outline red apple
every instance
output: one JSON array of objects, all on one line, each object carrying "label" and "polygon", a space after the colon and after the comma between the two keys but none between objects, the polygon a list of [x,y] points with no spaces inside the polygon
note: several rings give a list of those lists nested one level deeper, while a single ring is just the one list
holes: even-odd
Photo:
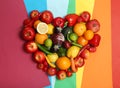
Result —
[{"label": "red apple", "polygon": [[69,71],[69,69],[66,73],[67,77],[71,77],[72,75],[72,71]]},{"label": "red apple", "polygon": [[82,58],[87,59],[88,58],[90,54],[88,50],[86,49],[80,54],[80,58],[81,56]]},{"label": "red apple", "polygon": [[75,60],[75,66],[78,67],[82,67],[84,64],[85,63],[83,58],[79,57],[76,57]]},{"label": "red apple", "polygon": [[37,51],[34,53],[34,57],[35,61],[37,61],[39,63],[43,63],[46,59],[45,58],[45,54],[41,51]]},{"label": "red apple", "polygon": [[50,67],[49,67],[47,71],[48,75],[52,76],[56,75],[57,71],[56,68]]},{"label": "red apple", "polygon": [[27,27],[23,29],[22,32],[22,36],[24,40],[30,41],[34,39],[35,35],[35,30],[34,29],[30,27]]},{"label": "red apple", "polygon": [[33,41],[28,41],[30,42],[26,42],[24,46],[25,51],[29,53],[33,53],[37,51],[38,48],[36,43]]},{"label": "red apple", "polygon": [[43,12],[42,12],[40,17],[41,21],[42,21],[48,24],[52,22],[53,18],[53,14],[49,11],[47,10]]},{"label": "red apple", "polygon": [[90,13],[86,11],[85,11],[80,15],[83,21],[84,22],[88,22],[90,19]]},{"label": "red apple", "polygon": [[87,29],[90,30],[91,30],[95,33],[99,31],[100,29],[100,24],[98,20],[94,19],[89,21],[88,21],[86,25]]},{"label": "red apple", "polygon": [[66,77],[66,72],[63,70],[59,70],[57,73],[57,78],[61,80],[65,79]]},{"label": "red apple", "polygon": [[30,13],[30,17],[34,20],[38,20],[39,18],[39,16],[40,14],[38,10],[34,10]]}]

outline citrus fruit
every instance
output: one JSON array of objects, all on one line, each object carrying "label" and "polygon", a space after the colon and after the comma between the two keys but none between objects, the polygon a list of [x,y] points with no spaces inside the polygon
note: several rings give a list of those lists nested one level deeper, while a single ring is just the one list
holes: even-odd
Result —
[{"label": "citrus fruit", "polygon": [[40,20],[36,20],[33,25],[35,29],[37,29],[37,25],[41,22]]},{"label": "citrus fruit", "polygon": [[84,37],[80,36],[81,37],[78,37],[77,43],[83,46],[86,46],[84,45],[88,44],[88,39],[87,41]]},{"label": "citrus fruit", "polygon": [[73,30],[78,36],[82,36],[86,30],[86,26],[84,22],[79,22],[81,23],[76,23],[73,29]]},{"label": "citrus fruit", "polygon": [[44,43],[47,48],[48,46],[48,48],[52,46],[52,40],[49,38],[50,39],[46,39]]},{"label": "citrus fruit", "polygon": [[54,30],[54,26],[52,24],[48,24],[48,30],[47,34],[51,34],[49,35],[53,34]]},{"label": "citrus fruit", "polygon": [[91,40],[93,38],[94,34],[95,33],[91,30],[87,30],[86,32],[85,30],[84,36],[86,40]]},{"label": "citrus fruit", "polygon": [[67,51],[67,57],[71,58],[75,58],[78,54],[80,50],[80,48],[76,46],[71,46]]},{"label": "citrus fruit", "polygon": [[46,34],[48,31],[48,25],[46,23],[42,22],[40,22],[37,26],[37,32],[41,34]]},{"label": "citrus fruit", "polygon": [[71,65],[70,59],[64,56],[63,57],[59,57],[56,62],[57,67],[62,70],[67,70]]},{"label": "citrus fruit", "polygon": [[77,38],[78,40],[78,35],[74,33],[71,33],[70,36],[69,36],[72,41],[76,42]]},{"label": "citrus fruit", "polygon": [[37,33],[35,36],[35,41],[40,44],[44,44],[45,40],[49,38],[48,37],[47,34],[41,34]]}]

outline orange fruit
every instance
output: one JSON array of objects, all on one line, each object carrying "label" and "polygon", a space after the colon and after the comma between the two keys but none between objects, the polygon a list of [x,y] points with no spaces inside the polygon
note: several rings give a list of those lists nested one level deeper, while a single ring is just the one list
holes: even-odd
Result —
[{"label": "orange fruit", "polygon": [[48,40],[48,38],[47,34],[41,34],[37,33],[35,36],[35,41],[40,44],[44,44],[44,42],[47,38]]},{"label": "orange fruit", "polygon": [[35,29],[37,29],[37,25],[41,22],[40,20],[36,20],[33,25]]},{"label": "orange fruit", "polygon": [[95,33],[91,30],[87,30],[86,32],[85,30],[84,36],[86,40],[91,40],[93,38],[94,34]]},{"label": "orange fruit", "polygon": [[84,45],[88,44],[88,39],[87,41],[84,37],[80,36],[81,37],[78,37],[77,43],[83,46],[86,46]]},{"label": "orange fruit", "polygon": [[64,56],[63,57],[59,57],[56,62],[57,67],[62,70],[66,70],[71,66],[71,62],[70,59]]},{"label": "orange fruit", "polygon": [[84,22],[82,22],[75,24],[74,28],[73,29],[73,30],[78,36],[82,36],[86,30],[86,26]]}]

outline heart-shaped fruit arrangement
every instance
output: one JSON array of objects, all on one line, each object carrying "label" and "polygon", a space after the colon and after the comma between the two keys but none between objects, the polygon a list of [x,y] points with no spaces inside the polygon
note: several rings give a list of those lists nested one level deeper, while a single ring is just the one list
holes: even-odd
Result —
[{"label": "heart-shaped fruit arrangement", "polygon": [[64,78],[72,76],[73,71],[74,72],[77,72],[77,69],[83,66],[85,62],[85,61],[89,56],[89,54],[96,51],[96,48],[97,46],[98,48],[101,37],[97,32],[100,30],[100,24],[98,20],[90,18],[90,13],[86,11],[85,11],[79,15],[75,14],[67,14],[64,18],[60,17],[58,17],[54,18],[52,13],[51,12],[47,10],[42,12],[36,11],[38,10],[34,10],[30,13],[30,17],[24,20],[23,25],[24,26],[22,30],[22,38],[27,42],[24,44],[24,48],[26,52],[34,54],[33,55],[33,57],[36,63],[38,68],[44,71],[49,75],[51,76],[56,75],[58,79],[64,79]]}]

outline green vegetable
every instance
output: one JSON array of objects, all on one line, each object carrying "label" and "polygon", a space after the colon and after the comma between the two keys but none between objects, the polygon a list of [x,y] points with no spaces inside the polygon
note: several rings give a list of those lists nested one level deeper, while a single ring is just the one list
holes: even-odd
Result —
[{"label": "green vegetable", "polygon": [[66,48],[60,47],[58,51],[57,50],[58,56],[62,57],[60,56],[65,56],[66,55],[66,51],[68,50],[64,49]]},{"label": "green vegetable", "polygon": [[68,32],[67,37],[67,39],[72,45],[77,46],[81,48],[82,48],[82,45],[75,43],[77,42],[72,42],[70,39],[69,34],[70,36],[70,32]]},{"label": "green vegetable", "polygon": [[47,50],[43,45],[37,44],[38,48],[42,51],[47,54],[53,54]]},{"label": "green vegetable", "polygon": [[71,33],[72,33],[72,27],[65,27],[62,31],[63,34],[66,39],[67,37],[68,32]]}]

